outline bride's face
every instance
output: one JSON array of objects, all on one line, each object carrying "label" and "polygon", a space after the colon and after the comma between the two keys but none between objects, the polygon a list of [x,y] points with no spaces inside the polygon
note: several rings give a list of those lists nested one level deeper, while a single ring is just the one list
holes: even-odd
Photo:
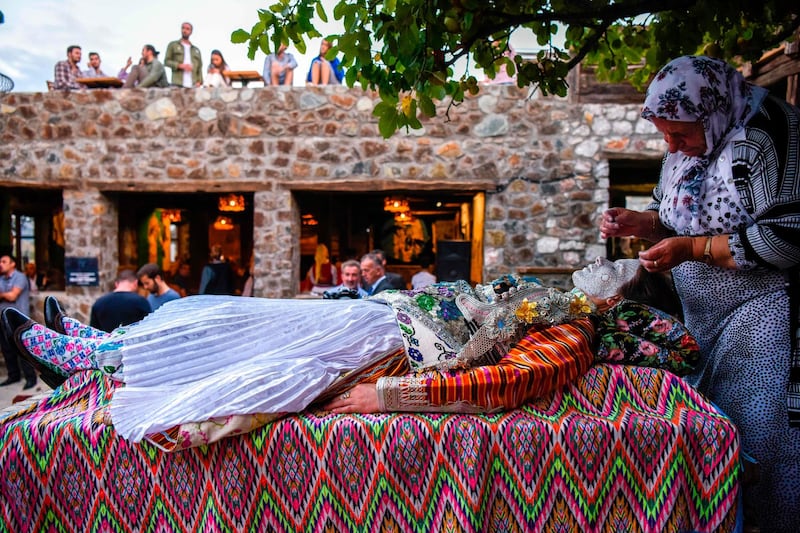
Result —
[{"label": "bride's face", "polygon": [[573,273],[572,277],[574,285],[583,292],[591,299],[606,299],[617,295],[622,287],[633,279],[639,267],[639,259],[623,259],[612,262],[604,258],[598,257],[596,261]]}]

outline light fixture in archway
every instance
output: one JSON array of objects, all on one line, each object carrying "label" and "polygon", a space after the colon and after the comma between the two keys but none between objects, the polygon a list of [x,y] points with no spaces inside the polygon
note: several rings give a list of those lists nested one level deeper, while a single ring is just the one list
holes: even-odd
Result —
[{"label": "light fixture in archway", "polygon": [[240,212],[245,210],[245,201],[243,195],[231,194],[220,196],[218,202],[218,209],[222,212]]},{"label": "light fixture in archway", "polygon": [[406,199],[399,197],[386,197],[384,200],[384,210],[391,213],[404,213],[410,211],[409,203]]},{"label": "light fixture in archway", "polygon": [[213,227],[215,230],[226,231],[234,229],[234,225],[233,221],[230,217],[222,216],[218,216],[214,222]]},{"label": "light fixture in archway", "polygon": [[412,223],[413,218],[410,212],[400,212],[395,214],[394,221],[396,225],[408,225]]}]

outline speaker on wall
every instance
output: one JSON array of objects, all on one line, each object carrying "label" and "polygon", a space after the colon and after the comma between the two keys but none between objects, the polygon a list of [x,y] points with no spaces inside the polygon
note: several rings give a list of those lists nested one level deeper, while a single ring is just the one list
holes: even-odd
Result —
[{"label": "speaker on wall", "polygon": [[464,240],[437,240],[436,267],[437,281],[455,281],[461,279],[469,281],[470,277],[471,242]]}]

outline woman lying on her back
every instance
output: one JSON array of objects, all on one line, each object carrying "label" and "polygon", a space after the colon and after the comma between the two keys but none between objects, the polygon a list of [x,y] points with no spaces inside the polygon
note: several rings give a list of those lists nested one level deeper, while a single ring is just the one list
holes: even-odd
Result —
[{"label": "woman lying on her back", "polygon": [[586,371],[595,358],[664,367],[680,373],[689,370],[698,356],[696,343],[676,319],[653,307],[670,301],[671,286],[667,277],[645,271],[636,260],[598,261],[573,274],[576,291],[566,292],[506,276],[489,285],[470,286],[465,282],[439,283],[417,290],[388,291],[364,300],[286,300],[216,296],[191,296],[166,304],[140,322],[105,334],[51,309],[59,307],[55,299],[48,302],[49,329],[11,308],[2,313],[3,332],[20,356],[32,362],[50,385],[57,386],[78,370],[99,369],[120,383],[111,401],[110,414],[117,433],[135,442],[178,425],[234,415],[277,415],[302,411],[313,402],[335,412],[422,411],[489,412],[512,408],[557,389]]}]

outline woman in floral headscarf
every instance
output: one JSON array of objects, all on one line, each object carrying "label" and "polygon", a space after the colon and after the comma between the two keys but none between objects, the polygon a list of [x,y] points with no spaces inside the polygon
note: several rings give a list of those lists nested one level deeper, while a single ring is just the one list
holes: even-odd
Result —
[{"label": "woman in floral headscarf", "polygon": [[643,213],[615,207],[605,212],[600,229],[604,237],[633,235],[656,243],[638,257],[648,271],[671,270],[681,299],[687,327],[696,336],[702,351],[702,360],[689,381],[725,411],[739,427],[744,448],[759,462],[760,477],[754,485],[745,489],[746,517],[759,525],[762,531],[800,531],[800,353],[797,343],[800,263],[800,110],[747,83],[740,73],[722,61],[705,57],[684,56],[669,63],[658,73],[648,90],[641,116],[654,124],[668,145],[659,182],[653,193],[654,201]]}]

